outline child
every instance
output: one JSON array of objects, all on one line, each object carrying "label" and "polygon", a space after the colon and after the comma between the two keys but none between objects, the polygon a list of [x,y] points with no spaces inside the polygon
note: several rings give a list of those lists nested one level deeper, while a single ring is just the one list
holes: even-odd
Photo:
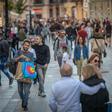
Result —
[{"label": "child", "polygon": [[63,47],[63,52],[62,63],[62,67],[64,63],[65,64],[66,62],[66,64],[70,64],[70,57],[68,53],[68,50],[66,46]]}]

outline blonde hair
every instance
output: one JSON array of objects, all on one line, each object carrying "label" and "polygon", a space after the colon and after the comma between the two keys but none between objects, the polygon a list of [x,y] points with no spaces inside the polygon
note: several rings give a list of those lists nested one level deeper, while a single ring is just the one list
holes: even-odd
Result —
[{"label": "blonde hair", "polygon": [[84,74],[82,74],[85,78],[86,77],[86,79],[90,78],[90,77],[95,75],[95,71],[93,65],[91,64],[87,64],[82,67],[82,71],[86,72],[86,76],[83,75]]},{"label": "blonde hair", "polygon": [[92,59],[93,61],[95,57],[99,57],[100,56],[96,53],[95,53],[91,55],[87,62],[88,64],[91,63]]}]

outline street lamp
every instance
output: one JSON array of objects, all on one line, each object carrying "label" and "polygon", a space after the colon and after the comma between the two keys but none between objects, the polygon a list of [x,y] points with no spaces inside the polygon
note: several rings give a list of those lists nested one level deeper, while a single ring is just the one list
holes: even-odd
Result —
[{"label": "street lamp", "polygon": [[31,35],[32,32],[32,12],[31,7],[30,5],[29,12],[29,23],[30,21],[29,29]]},{"label": "street lamp", "polygon": [[5,0],[5,8],[4,6],[5,10],[5,38],[8,38],[8,26],[9,22],[8,11],[8,0]]}]

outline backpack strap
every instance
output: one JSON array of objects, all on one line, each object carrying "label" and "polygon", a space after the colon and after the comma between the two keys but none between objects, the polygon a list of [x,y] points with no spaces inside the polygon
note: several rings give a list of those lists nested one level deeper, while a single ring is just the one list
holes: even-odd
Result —
[{"label": "backpack strap", "polygon": [[[56,46],[58,50],[59,48],[59,43],[60,41],[57,37],[54,43],[54,45],[53,49],[55,46],[57,40],[57,46]],[[68,46],[68,39],[66,37],[66,43]]]},{"label": "backpack strap", "polygon": [[68,46],[68,39],[66,37],[66,43]]}]

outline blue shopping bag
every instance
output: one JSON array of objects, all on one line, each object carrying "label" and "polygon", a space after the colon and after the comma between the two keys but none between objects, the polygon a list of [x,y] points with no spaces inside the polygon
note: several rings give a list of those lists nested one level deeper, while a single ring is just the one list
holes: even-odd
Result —
[{"label": "blue shopping bag", "polygon": [[37,72],[36,74],[34,63],[30,62],[23,62],[22,65],[22,69],[23,77],[26,78],[35,79],[37,76]]}]

